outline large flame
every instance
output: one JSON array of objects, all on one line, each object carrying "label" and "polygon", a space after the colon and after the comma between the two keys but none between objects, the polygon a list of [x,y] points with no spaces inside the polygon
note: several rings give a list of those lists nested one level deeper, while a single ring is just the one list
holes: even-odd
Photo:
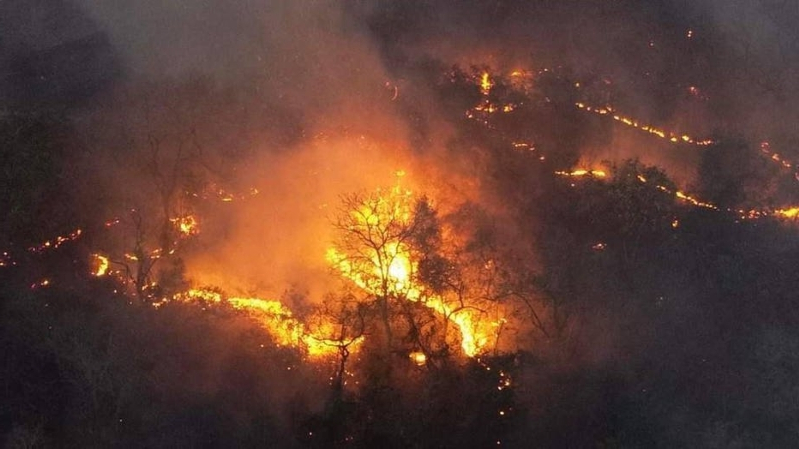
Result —
[{"label": "large flame", "polygon": [[[417,263],[413,260],[410,249],[407,244],[397,241],[387,241],[381,248],[368,248],[371,263],[366,266],[371,272],[359,272],[359,266],[345,254],[332,247],[327,251],[327,260],[346,278],[371,295],[382,296],[384,285],[388,289],[386,293],[399,299],[421,303],[458,327],[461,338],[461,347],[465,355],[473,357],[484,351],[495,332],[497,326],[482,317],[476,309],[463,307],[460,303],[450,304],[442,296],[429,293],[414,282],[414,276],[417,270]],[[391,214],[406,221],[411,218],[410,201],[400,201],[399,196],[408,196],[410,192],[401,190],[398,187],[389,191],[386,196],[381,196],[380,201],[392,206],[388,209],[362,209],[354,212],[352,216],[365,226],[373,226],[382,222],[388,222],[391,218],[380,214]]]}]

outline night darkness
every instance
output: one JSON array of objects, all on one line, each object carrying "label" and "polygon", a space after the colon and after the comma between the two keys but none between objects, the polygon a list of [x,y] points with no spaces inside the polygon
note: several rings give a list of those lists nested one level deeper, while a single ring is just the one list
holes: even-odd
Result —
[{"label": "night darkness", "polygon": [[314,448],[784,448],[799,445],[799,131],[799,30],[799,3],[779,0],[355,1],[181,0],[136,3],[119,0],[9,0],[0,3],[0,439],[5,448],[226,448],[239,447]]}]

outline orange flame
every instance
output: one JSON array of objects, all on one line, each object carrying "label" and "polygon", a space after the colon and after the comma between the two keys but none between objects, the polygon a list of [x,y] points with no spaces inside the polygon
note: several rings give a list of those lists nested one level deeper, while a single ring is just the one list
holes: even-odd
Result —
[{"label": "orange flame", "polygon": [[480,79],[480,87],[482,95],[489,95],[490,91],[494,84],[491,80],[488,72],[482,72]]},{"label": "orange flame", "polygon": [[100,277],[106,275],[110,266],[108,257],[98,254],[92,254],[92,263],[94,267],[92,274],[95,276]]},{"label": "orange flame", "polygon": [[[208,289],[191,289],[185,292],[175,295],[172,300],[180,302],[202,302],[212,304],[220,304],[224,303],[258,321],[275,341],[276,345],[304,349],[310,357],[327,357],[338,353],[339,342],[328,339],[318,335],[311,334],[305,325],[293,316],[292,311],[279,301],[252,297],[224,297],[222,293]],[[359,343],[361,339],[356,339],[355,344]]]},{"label": "orange flame", "polygon": [[414,363],[418,366],[422,366],[426,364],[427,360],[427,358],[424,352],[418,351],[414,351],[409,354],[409,357],[413,363]]},{"label": "orange flame", "polygon": [[[371,273],[360,272],[351,259],[334,248],[328,249],[326,258],[343,276],[365,291],[373,295],[382,294],[383,280],[387,280],[388,293],[397,297],[422,304],[456,325],[461,335],[461,348],[466,356],[473,357],[481,353],[486,347],[495,331],[495,325],[480,319],[479,312],[474,309],[449,304],[440,296],[427,294],[418,286],[414,285],[413,278],[418,264],[412,260],[410,249],[404,243],[394,241],[386,243],[380,252],[371,249]],[[387,204],[394,204],[399,210],[393,209],[389,212],[406,221],[410,219],[409,201],[398,201],[400,195],[410,195],[410,192],[395,188],[389,192],[390,197],[382,200]],[[371,210],[359,210],[352,215],[366,226],[372,226],[389,221],[389,217],[382,217]]]},{"label": "orange flame", "polygon": [[195,216],[191,215],[185,215],[187,216],[178,217],[170,219],[173,224],[179,233],[184,236],[188,236],[195,235],[199,233],[199,225],[198,221]]}]

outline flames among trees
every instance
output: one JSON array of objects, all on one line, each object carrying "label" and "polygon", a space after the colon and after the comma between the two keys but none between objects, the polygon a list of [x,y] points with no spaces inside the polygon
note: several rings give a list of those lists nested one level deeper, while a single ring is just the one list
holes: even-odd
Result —
[{"label": "flames among trees", "polygon": [[[796,441],[795,402],[797,327],[797,185],[789,145],[751,144],[748,136],[708,135],[688,119],[670,119],[679,101],[653,112],[634,104],[622,78],[582,68],[451,66],[448,61],[395,55],[393,70],[320,72],[337,82],[313,87],[316,97],[299,102],[285,72],[276,96],[267,82],[238,79],[231,86],[201,77],[187,81],[119,81],[77,113],[22,110],[0,114],[0,205],[6,213],[0,223],[0,389],[7,394],[0,409],[0,436],[11,448],[58,444],[80,447],[173,446],[258,447],[673,447],[788,446]],[[718,91],[688,79],[658,87],[658,98],[678,89],[688,105],[711,103]],[[653,165],[651,152],[668,159],[670,152],[698,160],[696,179]],[[199,256],[218,259],[231,279],[242,267],[258,266],[245,285],[206,274]],[[615,147],[639,145],[647,157],[601,161],[592,152],[615,155]],[[281,283],[272,260],[289,258],[295,283]],[[347,158],[336,162],[332,147],[341,145]],[[646,38],[646,51],[665,45]],[[691,45],[707,32],[698,28]],[[243,246],[233,235],[250,236]]]}]

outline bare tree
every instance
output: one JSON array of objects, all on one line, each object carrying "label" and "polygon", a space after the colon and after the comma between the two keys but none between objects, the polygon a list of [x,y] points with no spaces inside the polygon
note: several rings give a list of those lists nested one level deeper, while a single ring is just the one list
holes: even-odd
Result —
[{"label": "bare tree", "polygon": [[379,191],[371,194],[357,193],[342,196],[341,207],[332,224],[339,234],[330,257],[337,268],[360,288],[370,293],[378,311],[385,337],[385,346],[387,354],[392,350],[393,342],[392,318],[390,313],[391,301],[398,298],[405,299],[412,287],[413,265],[409,259],[408,248],[416,229],[413,213],[411,195],[396,188],[388,192]]}]

